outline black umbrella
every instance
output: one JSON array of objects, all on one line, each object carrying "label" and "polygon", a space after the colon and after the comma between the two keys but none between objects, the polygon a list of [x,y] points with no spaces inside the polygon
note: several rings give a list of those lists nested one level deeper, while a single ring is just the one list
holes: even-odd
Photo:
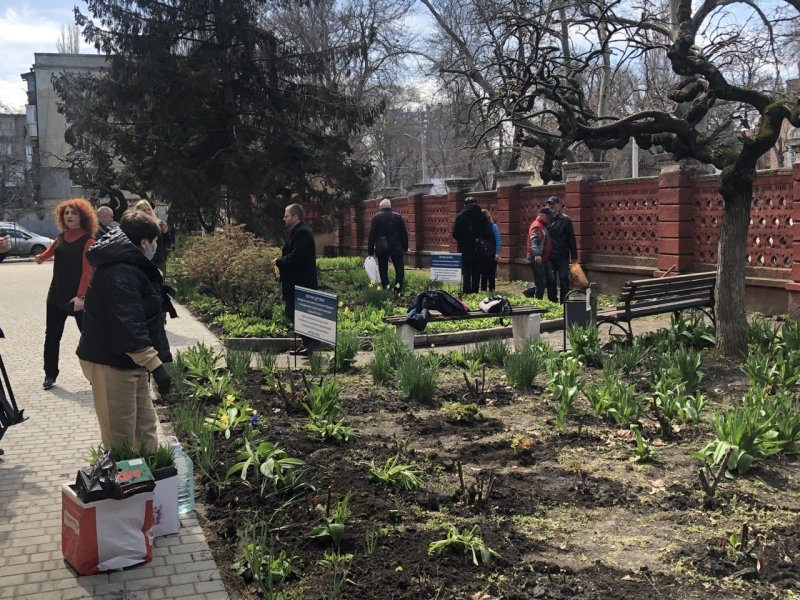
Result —
[{"label": "black umbrella", "polygon": [[[0,440],[4,435],[6,429],[12,425],[20,423],[27,419],[23,415],[23,411],[18,409],[16,402],[4,364],[0,355]],[[0,328],[0,338],[5,338],[1,328]]]}]

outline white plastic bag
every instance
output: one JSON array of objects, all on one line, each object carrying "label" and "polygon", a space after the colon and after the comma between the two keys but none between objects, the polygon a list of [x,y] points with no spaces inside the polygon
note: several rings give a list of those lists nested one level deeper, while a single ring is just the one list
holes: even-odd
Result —
[{"label": "white plastic bag", "polygon": [[378,264],[374,256],[368,256],[364,262],[364,267],[371,282],[376,283],[380,283],[380,276]]}]

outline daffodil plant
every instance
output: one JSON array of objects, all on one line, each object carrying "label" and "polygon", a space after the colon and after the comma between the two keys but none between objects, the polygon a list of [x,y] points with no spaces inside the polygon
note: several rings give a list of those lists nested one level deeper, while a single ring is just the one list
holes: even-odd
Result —
[{"label": "daffodil plant", "polygon": [[231,431],[249,424],[254,427],[254,416],[257,424],[257,411],[251,407],[246,400],[236,400],[235,395],[229,394],[223,400],[217,410],[216,414],[210,417],[205,418],[205,423],[208,428],[217,431],[223,431],[226,439],[230,439]]}]

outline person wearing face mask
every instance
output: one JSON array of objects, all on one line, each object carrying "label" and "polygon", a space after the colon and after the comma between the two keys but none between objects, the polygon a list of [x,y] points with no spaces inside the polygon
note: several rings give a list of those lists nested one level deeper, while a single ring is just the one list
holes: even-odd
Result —
[{"label": "person wearing face mask", "polygon": [[105,448],[126,441],[134,445],[143,444],[153,451],[157,445],[157,418],[149,392],[148,373],[152,375],[160,393],[166,393],[171,385],[171,378],[163,363],[170,362],[172,358],[161,315],[163,311],[174,312],[168,297],[163,294],[163,277],[152,261],[156,248],[159,231],[158,223],[143,211],[129,210],[122,217],[119,228],[99,240],[89,251],[88,258],[95,270],[85,299],[83,329],[77,352],[83,372],[91,384],[96,412]]},{"label": "person wearing face mask", "polygon": [[88,249],[94,242],[94,236],[98,228],[98,221],[94,209],[86,200],[76,198],[61,202],[55,209],[56,222],[60,233],[48,248],[33,259],[39,265],[54,256],[53,276],[46,303],[46,327],[44,351],[44,365],[45,377],[42,388],[48,390],[54,386],[59,372],[59,362],[60,344],[66,320],[71,316],[75,318],[79,331],[82,327],[82,314],[84,299],[93,269],[86,258]]}]

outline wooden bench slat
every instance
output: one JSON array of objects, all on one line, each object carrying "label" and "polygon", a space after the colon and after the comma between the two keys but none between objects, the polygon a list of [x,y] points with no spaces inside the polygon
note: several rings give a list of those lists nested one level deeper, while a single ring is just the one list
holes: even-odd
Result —
[{"label": "wooden bench slat", "polygon": [[[666,297],[661,297],[653,299],[638,300],[628,303],[624,308],[629,308],[645,307],[671,304],[675,302],[679,302],[689,300],[709,305],[709,307],[712,303],[712,295],[707,291],[688,294],[683,294]],[[623,308],[622,305],[617,308]]]},{"label": "wooden bench slat", "polygon": [[[429,322],[437,321],[460,320],[465,320],[481,318],[495,318],[502,319],[517,315],[544,314],[548,309],[529,306],[513,307],[511,314],[491,314],[480,311],[471,311],[462,315],[432,315]],[[406,315],[395,315],[381,319],[388,324],[404,324],[407,320]]]},{"label": "wooden bench slat", "polygon": [[620,302],[626,302],[630,299],[639,300],[643,300],[663,297],[667,298],[672,297],[678,297],[685,294],[691,294],[704,293],[711,296],[716,286],[712,286],[703,284],[683,287],[673,290],[661,288],[650,291],[632,293],[625,297],[620,299]]},{"label": "wooden bench slat", "polygon": [[623,288],[620,293],[620,296],[627,296],[634,295],[638,296],[645,295],[651,295],[661,293],[671,293],[680,290],[703,289],[714,289],[716,280],[692,280],[688,281],[678,282],[672,285],[668,282],[663,282],[656,286]]},{"label": "wooden bench slat", "polygon": [[669,282],[678,283],[689,280],[704,280],[711,279],[716,280],[716,272],[706,272],[704,273],[697,273],[659,278],[653,278],[634,280],[629,281],[624,284],[636,288],[646,287]]}]

